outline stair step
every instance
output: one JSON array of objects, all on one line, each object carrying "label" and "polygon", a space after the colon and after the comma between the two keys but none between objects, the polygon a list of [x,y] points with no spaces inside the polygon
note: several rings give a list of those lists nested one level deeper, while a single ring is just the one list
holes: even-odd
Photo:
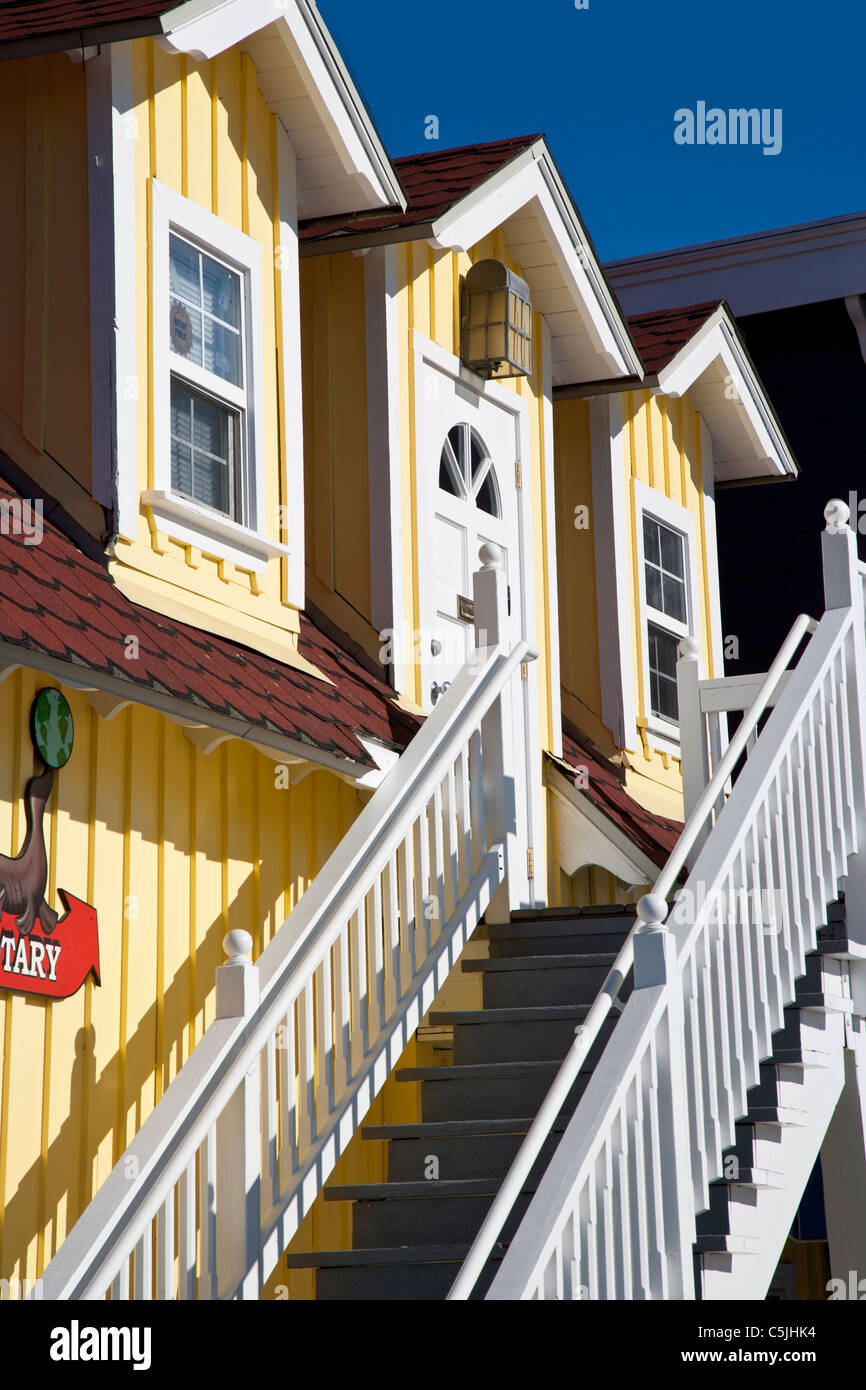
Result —
[{"label": "stair step", "polygon": [[749,1106],[749,1118],[759,1124],[774,1124],[784,1127],[802,1127],[808,1125],[808,1112],[790,1107],[767,1105]]},{"label": "stair step", "polygon": [[484,931],[489,932],[507,929],[513,922],[529,923],[561,920],[583,922],[606,922],[613,918],[627,918],[636,919],[636,908],[627,904],[615,904],[574,907],[554,907],[530,909],[519,909],[511,913],[511,923],[485,925]]},{"label": "stair step", "polygon": [[[533,1117],[514,1118],[483,1118],[463,1120],[415,1123],[391,1125],[364,1126],[362,1132],[363,1138],[372,1140],[449,1138],[509,1134],[526,1134],[533,1121]],[[558,1131],[564,1129],[564,1121],[556,1121]]]},{"label": "stair step", "polygon": [[785,1177],[782,1173],[766,1169],[756,1168],[740,1167],[735,1177],[719,1179],[719,1184],[729,1187],[762,1188],[780,1189],[785,1187]]},{"label": "stair step", "polygon": [[585,1018],[590,1008],[589,1004],[572,1004],[529,1007],[513,1007],[449,1011],[432,1011],[427,1019],[432,1026],[516,1024],[527,1022],[555,1022],[572,1019],[579,1021]]},{"label": "stair step", "polygon": [[635,925],[636,916],[625,917],[566,919],[556,916],[540,921],[516,921],[487,928],[485,934],[489,944],[489,955],[492,960],[520,956],[543,956],[583,955],[590,952],[603,953],[621,949]]},{"label": "stair step", "polygon": [[545,956],[531,956],[488,959],[467,959],[462,962],[462,968],[465,973],[545,970],[559,972],[566,969],[597,968],[609,969],[616,961],[617,953],[587,953],[586,955],[572,954],[553,957]]},{"label": "stair step", "polygon": [[[404,1265],[446,1262],[463,1263],[471,1247],[468,1243],[448,1245],[409,1246],[302,1252],[284,1255],[283,1259],[288,1268],[317,1268],[358,1267],[370,1265]],[[501,1243],[495,1247],[491,1258],[502,1258],[508,1247]]]},{"label": "stair step", "polygon": [[738,1235],[699,1235],[695,1243],[696,1248],[700,1253],[715,1254],[759,1254],[761,1250],[761,1244],[757,1238]]},{"label": "stair step", "polygon": [[[321,1252],[289,1257],[290,1267],[316,1269],[316,1301],[444,1301],[468,1253],[469,1244],[418,1247],[374,1248],[333,1252]],[[500,1243],[495,1248],[479,1278],[471,1298],[480,1301],[489,1287],[507,1247]]]},{"label": "stair step", "polygon": [[395,1073],[396,1080],[402,1082],[417,1081],[426,1082],[482,1080],[534,1077],[555,1077],[561,1064],[555,1060],[545,1061],[488,1063],[469,1065],[452,1065],[404,1068],[398,1068]]},{"label": "stair step", "polygon": [[323,1188],[326,1201],[373,1201],[462,1196],[494,1195],[498,1189],[497,1181],[493,1177],[470,1180],[460,1180],[396,1181],[338,1186]]},{"label": "stair step", "polygon": [[609,952],[589,952],[584,954],[527,955],[465,960],[461,964],[465,973],[481,974],[483,1003],[485,1008],[533,1007],[560,1004],[593,1004],[616,959],[616,954]]}]

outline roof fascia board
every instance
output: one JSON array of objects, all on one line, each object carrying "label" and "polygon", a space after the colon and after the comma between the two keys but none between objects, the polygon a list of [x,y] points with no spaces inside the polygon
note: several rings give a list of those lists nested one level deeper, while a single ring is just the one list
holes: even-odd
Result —
[{"label": "roof fascia board", "polygon": [[555,169],[544,141],[536,141],[434,221],[430,241],[439,249],[467,251],[530,202],[536,200],[545,229],[575,304],[587,308],[598,350],[609,359],[611,372],[625,375],[642,374],[642,366],[622,315],[605,283],[603,272],[575,213],[572,202]]},{"label": "roof fascia board", "polygon": [[294,758],[319,764],[330,770],[356,779],[367,775],[373,769],[350,759],[342,759],[324,750],[239,719],[221,714],[205,706],[71,662],[67,662],[30,648],[24,648],[0,639],[0,663],[40,670],[74,689],[85,691],[96,690],[120,700],[149,707],[182,724],[203,725],[249,743],[259,744]]},{"label": "roof fascia board", "polygon": [[717,293],[728,301],[739,316],[862,293],[862,258],[866,249],[866,213],[861,212],[804,224],[608,262],[605,268],[629,312],[701,301]]},{"label": "roof fascia board", "polygon": [[322,19],[307,0],[284,0],[284,6],[277,9],[273,0],[189,0],[162,16],[163,34],[159,43],[169,51],[206,61],[272,24],[276,27],[295,64],[301,69],[310,96],[334,143],[335,150],[346,172],[361,179],[371,197],[383,207],[406,206],[405,195],[370,117]]},{"label": "roof fascia board", "polygon": [[66,30],[0,43],[0,62],[55,52],[65,52],[76,61],[83,49],[95,54],[99,46],[144,37],[152,37],[161,34],[159,16],[111,24]]},{"label": "roof fascia board", "polygon": [[720,306],[693,337],[657,375],[653,389],[674,398],[684,395],[716,358],[720,358],[730,378],[730,387],[736,394],[729,398],[735,403],[738,397],[745,411],[755,444],[757,457],[773,459],[780,475],[797,475],[798,469],[782,430],[766,397],[764,391],[724,306]]},{"label": "roof fascia board", "polygon": [[299,241],[299,255],[301,259],[350,251],[359,253],[378,246],[388,245],[418,240],[429,240],[433,230],[432,222],[392,228],[381,229],[367,233],[363,232]]}]

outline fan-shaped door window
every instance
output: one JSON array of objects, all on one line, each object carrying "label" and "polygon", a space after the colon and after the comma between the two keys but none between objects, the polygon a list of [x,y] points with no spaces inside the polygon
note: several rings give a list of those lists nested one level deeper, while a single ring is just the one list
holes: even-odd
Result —
[{"label": "fan-shaped door window", "polygon": [[490,454],[480,434],[468,424],[462,423],[452,427],[449,431],[441,453],[440,464],[439,485],[442,490],[467,502],[488,514],[498,518],[502,516],[501,502],[498,483]]}]

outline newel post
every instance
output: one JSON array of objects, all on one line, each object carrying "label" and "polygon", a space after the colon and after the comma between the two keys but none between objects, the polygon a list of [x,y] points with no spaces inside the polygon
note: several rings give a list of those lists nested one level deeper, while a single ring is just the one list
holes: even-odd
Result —
[{"label": "newel post", "polygon": [[660,1031],[656,1057],[659,1159],[661,1184],[663,1221],[663,1249],[668,1255],[669,1298],[691,1300],[696,1296],[693,1251],[696,1229],[691,1154],[682,987],[675,938],[666,923],[670,907],[663,896],[648,893],[636,904],[640,926],[634,937],[634,989],[663,989],[666,1001],[666,1026]]},{"label": "newel post", "polygon": [[858,853],[849,859],[845,887],[847,933],[852,941],[866,946],[866,619],[864,615],[863,580],[860,572],[856,534],[848,525],[849,506],[841,499],[831,499],[824,510],[826,528],[821,536],[826,609],[852,608],[854,616],[853,635],[848,666],[848,714],[854,767],[857,825]]},{"label": "newel post", "polygon": [[[516,754],[512,708],[513,693],[508,685],[482,721],[482,781],[485,819],[485,835],[487,846],[503,843],[505,879],[484,914],[488,922],[508,922],[511,911],[520,905],[520,896],[517,867],[519,850],[516,834],[515,777],[514,759]],[[476,652],[507,642],[508,588],[499,547],[491,543],[483,543],[478,551],[482,567],[472,575]]]},{"label": "newel post", "polygon": [[[681,763],[684,805],[684,821],[688,822],[710,779],[708,746],[700,696],[701,667],[700,663],[701,645],[694,636],[686,636],[678,645],[677,680],[678,710],[681,746]],[[691,868],[708,833],[707,825],[697,838],[689,857],[688,867]]]},{"label": "newel post", "polygon": [[[216,1127],[216,1161],[215,1226],[217,1278],[220,1298],[259,1299],[259,1247],[261,1228],[261,1116],[260,1065],[257,1057],[219,1118]],[[223,947],[228,959],[216,972],[216,1015],[218,1019],[251,1018],[259,1000],[259,970],[251,961],[252,938],[247,931],[232,930],[223,939]]]}]

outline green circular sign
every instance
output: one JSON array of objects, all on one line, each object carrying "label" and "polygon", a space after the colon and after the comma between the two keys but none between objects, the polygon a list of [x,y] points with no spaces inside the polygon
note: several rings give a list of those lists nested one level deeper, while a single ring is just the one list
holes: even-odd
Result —
[{"label": "green circular sign", "polygon": [[64,695],[54,688],[45,688],[38,692],[33,704],[31,714],[31,732],[36,749],[47,766],[56,769],[62,768],[68,761],[72,751],[74,738],[74,727],[71,709]]}]

